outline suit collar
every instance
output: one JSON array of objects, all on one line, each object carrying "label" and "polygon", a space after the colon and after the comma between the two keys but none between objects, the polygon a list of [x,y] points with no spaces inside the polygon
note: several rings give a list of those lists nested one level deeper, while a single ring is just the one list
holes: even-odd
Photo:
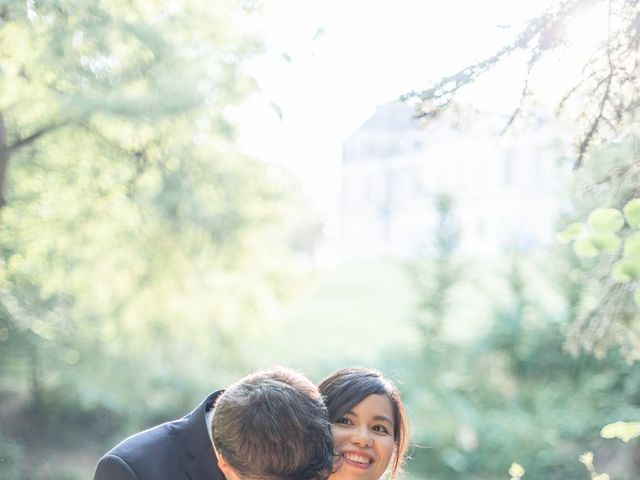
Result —
[{"label": "suit collar", "polygon": [[210,395],[195,409],[184,418],[187,425],[185,431],[186,449],[189,459],[187,462],[187,471],[188,475],[191,480],[224,480],[224,477],[218,468],[209,434],[207,430],[206,421],[206,412],[214,406],[217,399],[223,392],[223,390],[219,390]]}]

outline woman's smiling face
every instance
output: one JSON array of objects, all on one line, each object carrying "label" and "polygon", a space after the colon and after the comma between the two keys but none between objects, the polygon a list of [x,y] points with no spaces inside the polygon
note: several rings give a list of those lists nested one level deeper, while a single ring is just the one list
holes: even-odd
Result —
[{"label": "woman's smiling face", "polygon": [[377,480],[384,474],[391,459],[395,448],[393,411],[390,399],[385,395],[373,394],[364,399],[332,424],[332,431],[334,442],[334,447],[337,458],[335,463],[337,471],[329,477],[332,480]]}]

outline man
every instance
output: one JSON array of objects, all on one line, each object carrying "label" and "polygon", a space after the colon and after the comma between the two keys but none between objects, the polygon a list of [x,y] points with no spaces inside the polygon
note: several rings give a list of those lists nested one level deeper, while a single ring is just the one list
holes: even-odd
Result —
[{"label": "man", "polygon": [[326,410],[316,387],[304,376],[291,370],[280,367],[248,375],[224,391],[215,392],[191,413],[181,419],[163,424],[137,434],[123,441],[100,459],[93,480],[225,480],[325,480],[331,470],[333,448]]}]

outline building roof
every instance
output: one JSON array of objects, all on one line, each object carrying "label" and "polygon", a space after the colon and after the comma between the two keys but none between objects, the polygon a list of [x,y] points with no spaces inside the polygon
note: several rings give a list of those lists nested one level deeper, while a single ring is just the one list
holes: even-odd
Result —
[{"label": "building roof", "polygon": [[414,130],[419,128],[419,120],[417,119],[415,110],[407,104],[397,101],[393,101],[377,107],[375,113],[356,130],[356,132],[363,131],[384,131],[386,132]]}]

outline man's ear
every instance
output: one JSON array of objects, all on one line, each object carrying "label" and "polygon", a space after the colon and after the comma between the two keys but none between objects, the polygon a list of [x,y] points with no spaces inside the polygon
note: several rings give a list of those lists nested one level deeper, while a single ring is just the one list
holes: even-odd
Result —
[{"label": "man's ear", "polygon": [[224,457],[216,451],[216,454],[218,465],[227,480],[241,480],[240,478],[233,469],[224,458]]}]

